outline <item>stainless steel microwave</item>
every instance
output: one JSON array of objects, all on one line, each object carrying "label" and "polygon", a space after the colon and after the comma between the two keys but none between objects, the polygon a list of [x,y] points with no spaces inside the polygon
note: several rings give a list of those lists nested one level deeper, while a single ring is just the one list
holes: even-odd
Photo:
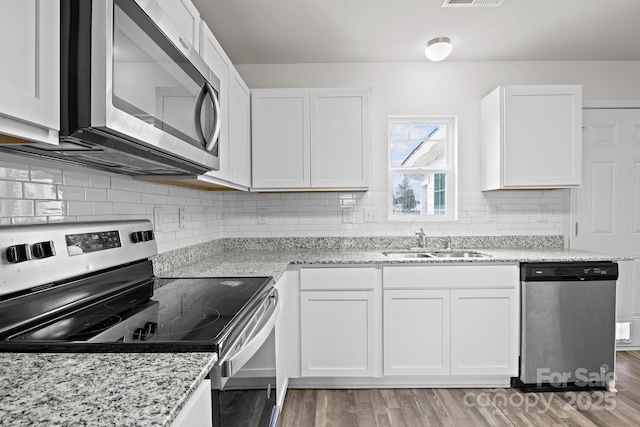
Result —
[{"label": "stainless steel microwave", "polygon": [[17,145],[10,148],[33,154],[125,174],[157,177],[192,176],[219,169],[218,142],[220,124],[219,81],[195,50],[179,32],[155,0],[61,0],[61,115],[60,146],[41,144]]}]

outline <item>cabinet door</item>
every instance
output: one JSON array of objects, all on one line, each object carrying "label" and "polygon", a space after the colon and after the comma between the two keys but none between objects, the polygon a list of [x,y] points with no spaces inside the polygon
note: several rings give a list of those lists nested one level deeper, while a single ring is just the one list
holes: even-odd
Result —
[{"label": "cabinet door", "polygon": [[[0,68],[0,133],[20,138],[57,144],[60,124],[59,113],[59,87],[60,4],[58,0],[3,0],[0,4],[0,48],[3,64]],[[11,142],[11,138],[0,137],[0,142]]]},{"label": "cabinet door", "polygon": [[519,303],[517,289],[508,289],[451,290],[451,375],[517,375],[518,371],[519,314]]},{"label": "cabinet door", "polygon": [[384,322],[383,320],[384,375],[449,375],[450,324],[450,290],[385,290],[383,300]]},{"label": "cabinet door", "polygon": [[229,86],[231,63],[226,54],[210,30],[203,22],[201,28],[200,56],[202,57],[213,73],[220,81],[220,89],[219,98],[221,109],[221,124],[219,140],[219,170],[210,172],[206,174],[216,178],[227,180],[231,180],[232,176],[231,165],[231,158],[229,144],[229,110],[230,88]]},{"label": "cabinet door", "polygon": [[581,182],[581,125],[582,103],[580,86],[517,86],[505,88],[504,93],[503,179],[504,187],[542,187],[579,186]]},{"label": "cabinet door", "polygon": [[375,302],[373,291],[307,291],[301,293],[301,376],[320,377],[371,377],[375,375]]},{"label": "cabinet door", "polygon": [[199,50],[200,34],[200,16],[198,11],[190,0],[158,0],[158,3],[173,22],[178,29],[187,40],[197,51]]},{"label": "cabinet door", "polygon": [[230,167],[232,174],[232,182],[247,187],[251,186],[251,156],[250,123],[250,91],[242,79],[233,69],[229,81],[229,149],[231,157],[231,163]]},{"label": "cabinet door", "polygon": [[182,408],[171,425],[171,427],[188,427],[193,426],[208,427],[212,426],[212,413],[211,390],[211,379],[204,379],[193,394]]},{"label": "cabinet door", "polygon": [[252,92],[252,186],[257,189],[308,188],[310,184],[310,134],[309,111],[309,94],[308,90],[292,89],[285,90],[260,90]]},{"label": "cabinet door", "polygon": [[369,89],[319,89],[311,91],[310,105],[311,117],[311,187],[316,188],[367,188],[369,184],[369,175],[370,159],[369,154],[370,136],[369,113]]}]

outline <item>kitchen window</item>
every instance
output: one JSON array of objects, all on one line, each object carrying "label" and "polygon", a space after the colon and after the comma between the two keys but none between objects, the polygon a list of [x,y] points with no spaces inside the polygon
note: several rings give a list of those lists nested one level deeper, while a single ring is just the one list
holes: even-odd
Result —
[{"label": "kitchen window", "polygon": [[421,116],[405,117],[391,116],[388,123],[389,156],[390,220],[431,221],[454,220],[457,216],[457,190],[456,119],[452,117]]}]

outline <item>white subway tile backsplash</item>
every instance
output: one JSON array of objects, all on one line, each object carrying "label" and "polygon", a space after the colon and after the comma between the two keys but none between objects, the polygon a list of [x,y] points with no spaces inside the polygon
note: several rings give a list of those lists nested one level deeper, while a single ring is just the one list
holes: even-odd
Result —
[{"label": "white subway tile backsplash", "polygon": [[101,200],[107,200],[113,202],[125,202],[127,201],[127,197],[128,191],[120,190],[116,190],[110,189],[105,191],[105,198]]},{"label": "white subway tile backsplash", "polygon": [[29,181],[29,166],[25,164],[17,163],[9,161],[4,161],[0,160],[0,179],[12,180],[23,181]]},{"label": "white subway tile backsplash", "polygon": [[[349,193],[354,201],[354,224],[343,224],[339,192],[298,193],[275,193],[209,192],[145,182],[128,177],[87,169],[55,166],[30,165],[28,159],[12,156],[13,160],[0,160],[0,224],[38,222],[66,222],[117,219],[154,219],[153,206],[162,207],[162,230],[156,233],[159,248],[162,252],[226,237],[375,236],[411,235],[421,226],[432,236],[497,235],[563,235],[569,194],[567,190],[473,192],[459,193],[458,220],[442,222],[390,221],[387,193],[377,191]],[[364,222],[364,207],[377,209],[377,221]],[[257,224],[257,208],[267,208],[268,224]],[[184,228],[179,228],[178,210],[181,206],[187,209]],[[546,206],[546,221],[539,221],[539,206]],[[489,214],[490,208],[495,214],[491,219]]]},{"label": "white subway tile backsplash", "polygon": [[86,191],[86,200],[89,201],[106,201],[107,199],[107,190],[102,188],[87,188]]},{"label": "white subway tile backsplash", "polygon": [[22,183],[13,181],[0,181],[0,198],[6,198],[8,199],[13,198],[18,199],[23,197],[22,187]]},{"label": "white subway tile backsplash", "polygon": [[59,217],[65,214],[66,208],[66,202],[62,201],[56,201],[52,200],[48,201],[44,200],[35,200],[35,216],[48,216]]},{"label": "white subway tile backsplash", "polygon": [[86,189],[83,187],[76,187],[64,185],[59,185],[57,188],[57,196],[58,200],[67,200],[82,201],[86,200]]},{"label": "white subway tile backsplash", "polygon": [[85,187],[89,185],[89,173],[79,172],[73,171],[63,170],[63,184],[69,186],[78,186]]},{"label": "white subway tile backsplash", "polygon": [[67,206],[67,215],[84,216],[93,215],[93,207],[91,202],[83,201],[68,201]]},{"label": "white subway tile backsplash", "polygon": [[110,188],[111,184],[111,177],[107,175],[103,175],[95,173],[89,173],[89,186],[95,188]]},{"label": "white subway tile backsplash", "polygon": [[32,200],[22,200],[2,199],[0,202],[0,217],[17,217],[34,216],[34,204]]},{"label": "white subway tile backsplash", "polygon": [[62,174],[62,170],[55,168],[31,167],[30,172],[30,182],[38,182],[56,184],[63,184]]},{"label": "white subway tile backsplash", "polygon": [[56,185],[46,184],[34,183],[24,183],[23,186],[24,199],[42,199],[55,200],[57,197]]}]

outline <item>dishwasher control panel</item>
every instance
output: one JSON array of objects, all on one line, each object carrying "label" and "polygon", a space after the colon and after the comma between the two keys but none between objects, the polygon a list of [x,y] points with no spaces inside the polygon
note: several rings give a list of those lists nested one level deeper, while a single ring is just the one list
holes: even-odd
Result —
[{"label": "dishwasher control panel", "polygon": [[586,262],[564,263],[548,263],[523,263],[521,266],[521,280],[529,282],[534,281],[561,281],[565,280],[569,281],[592,280],[616,280],[618,277],[618,265],[614,262]]}]

